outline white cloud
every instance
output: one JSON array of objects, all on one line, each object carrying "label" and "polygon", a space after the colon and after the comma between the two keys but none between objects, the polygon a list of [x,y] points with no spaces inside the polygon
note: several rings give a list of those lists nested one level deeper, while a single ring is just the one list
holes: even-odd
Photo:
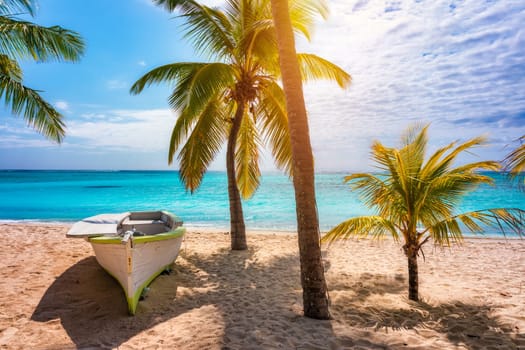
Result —
[{"label": "white cloud", "polygon": [[338,64],[352,74],[353,81],[348,91],[340,91],[334,83],[311,84],[304,89],[310,117],[311,135],[318,169],[362,169],[362,165],[368,162],[369,147],[374,138],[390,145],[396,145],[401,131],[413,121],[431,122],[430,136],[433,143],[445,144],[461,137],[462,139],[488,133],[495,145],[480,152],[499,157],[506,151],[501,143],[525,134],[525,99],[519,91],[525,90],[525,8],[524,2],[489,2],[465,1],[454,4],[449,1],[420,2],[400,1],[381,2],[337,0],[330,3],[331,15],[327,22],[319,23],[312,44],[299,41],[299,51],[316,53]]},{"label": "white cloud", "polygon": [[67,139],[68,145],[88,149],[103,149],[108,152],[116,150],[126,150],[134,152],[165,152],[169,143],[171,129],[176,119],[172,112],[168,109],[159,109],[155,110],[114,110],[95,114],[84,114],[82,118],[68,122]]},{"label": "white cloud", "polygon": [[140,66],[145,67],[146,66],[146,62],[143,60],[139,61],[137,64]]},{"label": "white cloud", "polygon": [[[315,53],[338,64],[352,74],[353,81],[348,90],[342,91],[333,83],[310,84],[305,89],[310,125],[310,132],[318,170],[362,170],[370,165],[369,148],[373,140],[378,139],[388,145],[397,145],[400,133],[411,123],[417,121],[430,122],[431,147],[487,133],[493,145],[478,152],[485,157],[499,160],[508,150],[508,145],[525,133],[525,26],[525,1],[432,0],[394,0],[382,1],[360,0],[332,0],[330,4],[330,16],[327,22],[318,23],[312,44],[299,40],[299,51]],[[84,148],[97,151],[130,150],[136,152],[166,152],[175,116],[168,110],[115,110],[93,100],[91,104],[76,104],[75,108],[88,112],[67,119],[68,133],[62,148]],[[6,148],[10,142],[22,147],[24,135],[20,131],[33,135],[34,131],[21,123],[19,129],[7,131],[0,126],[3,135],[9,135],[2,143]],[[105,81],[107,89],[129,89],[131,77],[116,72],[113,79]],[[56,108],[70,108],[66,101],[57,101]],[[224,1],[210,0],[205,3],[211,6],[221,5]],[[217,167],[224,168],[224,161],[217,160]],[[136,64],[143,66],[147,62],[136,59]],[[150,91],[139,96],[146,101]],[[151,5],[151,0],[137,0]]]},{"label": "white cloud", "polygon": [[60,110],[67,111],[69,111],[70,106],[69,106],[68,102],[64,101],[59,101],[55,102],[55,107]]},{"label": "white cloud", "polygon": [[39,139],[41,138],[36,139],[14,135],[8,135],[0,138],[0,149],[6,149],[29,148],[34,148],[38,149],[47,148],[55,148],[59,146],[57,144],[45,139]]}]

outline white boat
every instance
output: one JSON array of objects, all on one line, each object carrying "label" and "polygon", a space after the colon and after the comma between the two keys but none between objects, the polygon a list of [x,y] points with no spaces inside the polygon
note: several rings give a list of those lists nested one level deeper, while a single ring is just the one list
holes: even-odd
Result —
[{"label": "white boat", "polygon": [[123,289],[127,300],[129,313],[134,315],[143,290],[163,271],[168,270],[178,255],[185,231],[181,220],[174,215],[163,211],[152,211],[148,212],[129,212],[117,214],[102,214],[84,219],[74,224],[66,235],[68,237],[83,237],[90,242],[94,250],[97,261],[105,270],[119,282]]}]

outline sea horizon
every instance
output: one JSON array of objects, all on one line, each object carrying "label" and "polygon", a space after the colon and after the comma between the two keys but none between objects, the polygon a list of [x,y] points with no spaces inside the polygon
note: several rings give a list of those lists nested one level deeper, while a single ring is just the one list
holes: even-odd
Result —
[{"label": "sea horizon", "polygon": [[[216,170],[207,172],[199,189],[193,195],[185,189],[178,175],[178,170],[102,170],[80,169],[73,170],[29,169],[0,169],[0,190],[4,198],[0,206],[0,223],[28,223],[69,224],[96,214],[148,210],[167,210],[181,217],[186,226],[219,229],[229,229],[229,206],[225,171]],[[247,230],[292,232],[296,230],[295,199],[292,181],[289,177],[276,171],[262,172],[261,185],[252,198],[243,201],[243,209]],[[374,214],[360,200],[358,195],[343,183],[343,178],[350,173],[342,171],[316,171],[316,199],[319,213],[320,231],[325,232],[345,219],[356,216]],[[501,172],[488,172],[495,180],[495,186],[483,185],[465,197],[457,212],[500,207],[512,207],[524,209],[525,194]],[[501,237],[500,232],[490,231],[482,235]]]}]

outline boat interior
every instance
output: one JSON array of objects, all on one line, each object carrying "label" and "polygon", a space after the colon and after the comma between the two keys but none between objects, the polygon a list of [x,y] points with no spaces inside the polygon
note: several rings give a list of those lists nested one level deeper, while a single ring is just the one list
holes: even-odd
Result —
[{"label": "boat interior", "polygon": [[174,222],[170,216],[160,211],[153,211],[151,212],[140,212],[132,213],[123,220],[119,226],[118,231],[121,235],[129,231],[134,231],[134,236],[153,235],[168,232],[181,225],[181,222]]}]

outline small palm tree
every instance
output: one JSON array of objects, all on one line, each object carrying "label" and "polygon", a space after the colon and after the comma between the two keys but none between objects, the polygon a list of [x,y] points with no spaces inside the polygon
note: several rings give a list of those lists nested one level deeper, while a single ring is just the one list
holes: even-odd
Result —
[{"label": "small palm tree", "polygon": [[44,27],[25,21],[16,18],[14,14],[22,12],[26,12],[32,16],[35,12],[35,1],[29,0],[6,0],[0,2],[0,96],[15,115],[22,115],[29,125],[42,134],[52,140],[60,143],[65,133],[62,115],[43,99],[37,91],[23,85],[22,80],[22,71],[17,60],[29,59],[39,62],[53,60],[78,61],[84,50],[84,44],[79,34],[62,28],[58,26]]},{"label": "small palm tree", "polygon": [[[169,151],[169,164],[173,161],[174,155],[179,149],[180,175],[186,187],[192,192],[198,188],[209,165],[226,142],[226,165],[230,206],[231,246],[233,250],[243,250],[247,248],[241,197],[249,198],[259,186],[259,148],[265,144],[270,148],[278,166],[291,174],[291,150],[284,94],[278,83],[280,73],[277,47],[269,0],[227,0],[223,11],[202,5],[192,0],[154,0],[169,11],[179,10],[186,21],[186,34],[193,42],[197,50],[216,60],[211,62],[173,63],[153,69],[138,80],[131,88],[131,93],[138,94],[147,86],[156,83],[171,82],[176,85],[169,99],[170,106],[180,113],[172,132]],[[299,54],[304,79],[315,79],[324,78],[334,80],[343,88],[350,80],[350,76],[339,67],[315,55],[309,54]],[[293,13],[295,29],[307,36],[316,14],[323,11],[322,0],[293,0]]]},{"label": "small palm tree", "polygon": [[520,177],[525,171],[525,134],[518,139],[522,144],[510,153],[507,156],[503,162],[505,164],[511,178]]},{"label": "small palm tree", "polygon": [[478,170],[494,171],[500,169],[499,163],[491,161],[484,161],[453,167],[453,163],[459,154],[485,142],[481,136],[458,145],[452,143],[438,150],[425,161],[425,152],[427,145],[427,127],[411,128],[403,139],[403,146],[399,149],[386,147],[376,141],[372,147],[372,156],[383,173],[379,175],[367,174],[355,174],[345,177],[345,182],[350,183],[352,188],[361,192],[367,205],[378,210],[377,215],[353,218],[343,222],[332,229],[323,237],[324,242],[353,237],[362,237],[370,235],[377,238],[390,234],[395,240],[402,240],[404,252],[408,259],[409,287],[409,300],[419,301],[417,257],[424,244],[431,239],[439,246],[450,245],[450,241],[459,242],[463,239],[462,231],[467,230],[473,233],[483,232],[485,226],[496,227],[504,232],[511,230],[519,235],[523,234],[525,211],[519,208],[500,208],[480,210],[455,215],[454,210],[464,195],[473,190],[480,184],[493,184],[493,178],[478,172]]}]

